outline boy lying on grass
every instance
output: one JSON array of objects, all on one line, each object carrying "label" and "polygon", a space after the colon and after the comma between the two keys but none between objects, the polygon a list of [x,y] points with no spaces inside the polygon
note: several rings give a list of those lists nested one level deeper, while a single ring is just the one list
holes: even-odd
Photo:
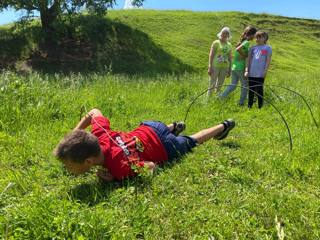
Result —
[{"label": "boy lying on grass", "polygon": [[[173,123],[167,126],[161,122],[155,121],[145,121],[137,128],[130,132],[120,132],[111,130],[109,120],[97,109],[92,109],[88,114],[83,117],[73,131],[62,139],[54,151],[55,156],[63,162],[68,171],[77,175],[87,172],[94,166],[102,166],[103,168],[97,172],[98,177],[106,181],[111,181],[114,179],[121,180],[127,177],[135,175],[144,169],[153,173],[155,166],[169,160],[180,157],[191,151],[192,148],[198,145],[213,138],[219,140],[224,139],[228,134],[230,130],[234,128],[235,122],[231,119],[223,121],[222,123],[189,136],[178,136],[185,128],[185,124],[181,122],[177,123]],[[84,130],[91,125],[92,127],[91,133]]]}]

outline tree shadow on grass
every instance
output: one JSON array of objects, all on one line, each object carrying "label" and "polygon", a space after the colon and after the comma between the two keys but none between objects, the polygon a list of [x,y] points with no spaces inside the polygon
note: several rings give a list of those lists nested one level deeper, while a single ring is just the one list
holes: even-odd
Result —
[{"label": "tree shadow on grass", "polygon": [[193,68],[165,51],[158,45],[145,33],[139,30],[135,29],[116,20],[111,20],[107,18],[88,15],[81,15],[58,24],[55,39],[55,46],[48,47],[43,44],[43,37],[39,26],[30,26],[19,32],[15,33],[9,30],[2,30],[7,32],[0,37],[0,56],[0,63],[5,62],[8,57],[12,56],[10,63],[23,59],[25,60],[23,66],[28,67],[33,70],[45,73],[74,73],[107,72],[126,74],[161,74],[165,73],[170,74],[176,74],[193,71]]},{"label": "tree shadow on grass", "polygon": [[19,35],[13,33],[13,29],[1,28],[0,31],[0,69],[10,68],[14,68],[15,63],[20,59],[22,59],[28,45],[28,41],[26,36],[22,35],[23,34]]}]

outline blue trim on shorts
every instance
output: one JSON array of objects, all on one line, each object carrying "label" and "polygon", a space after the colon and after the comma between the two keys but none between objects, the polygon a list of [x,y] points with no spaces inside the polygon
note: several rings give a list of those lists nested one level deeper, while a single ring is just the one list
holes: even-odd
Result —
[{"label": "blue trim on shorts", "polygon": [[189,136],[176,136],[170,132],[169,128],[163,123],[159,121],[145,121],[140,124],[151,127],[155,132],[161,141],[161,142],[164,146],[167,152],[169,160],[181,157],[189,152],[191,152],[193,148],[197,145],[197,141],[193,138]]}]

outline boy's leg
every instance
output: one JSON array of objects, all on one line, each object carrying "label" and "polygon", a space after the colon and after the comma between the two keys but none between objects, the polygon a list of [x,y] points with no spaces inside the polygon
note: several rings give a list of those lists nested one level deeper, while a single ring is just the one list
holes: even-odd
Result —
[{"label": "boy's leg", "polygon": [[230,119],[231,120],[226,120],[222,123],[210,128],[199,131],[199,132],[189,136],[197,141],[197,143],[201,144],[213,138],[216,139],[220,140],[225,138],[228,134],[230,130],[234,128],[235,124],[235,122],[234,121]]},{"label": "boy's leg", "polygon": [[168,128],[170,132],[177,136],[185,130],[186,126],[187,125],[183,122],[174,122],[172,123],[167,125]]},{"label": "boy's leg", "polygon": [[217,136],[223,132],[224,130],[224,126],[223,124],[219,124],[219,125],[206,129],[200,131],[190,136],[193,138],[200,144],[201,144]]}]

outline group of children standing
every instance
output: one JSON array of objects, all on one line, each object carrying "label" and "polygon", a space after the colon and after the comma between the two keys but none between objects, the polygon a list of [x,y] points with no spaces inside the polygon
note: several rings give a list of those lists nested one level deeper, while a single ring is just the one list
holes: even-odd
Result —
[{"label": "group of children standing", "polygon": [[[256,95],[258,100],[258,106],[260,109],[263,105],[263,84],[270,64],[272,53],[272,48],[267,44],[268,38],[268,33],[261,31],[257,31],[257,29],[251,26],[248,26],[241,35],[240,39],[233,54],[232,53],[232,46],[229,41],[231,38],[231,32],[228,27],[224,27],[217,36],[219,40],[215,40],[212,44],[209,56],[209,60],[208,73],[210,77],[209,82],[208,96],[211,97],[213,89],[218,95],[218,97],[222,99],[226,98],[229,94],[235,90],[239,81],[241,82],[241,92],[239,105],[243,106],[248,95],[248,107],[251,108],[254,101],[254,95]],[[224,92],[220,93],[220,90],[223,85],[224,81],[227,76],[231,76],[231,85],[228,85]],[[250,42],[256,37],[256,44],[250,48]]]}]

